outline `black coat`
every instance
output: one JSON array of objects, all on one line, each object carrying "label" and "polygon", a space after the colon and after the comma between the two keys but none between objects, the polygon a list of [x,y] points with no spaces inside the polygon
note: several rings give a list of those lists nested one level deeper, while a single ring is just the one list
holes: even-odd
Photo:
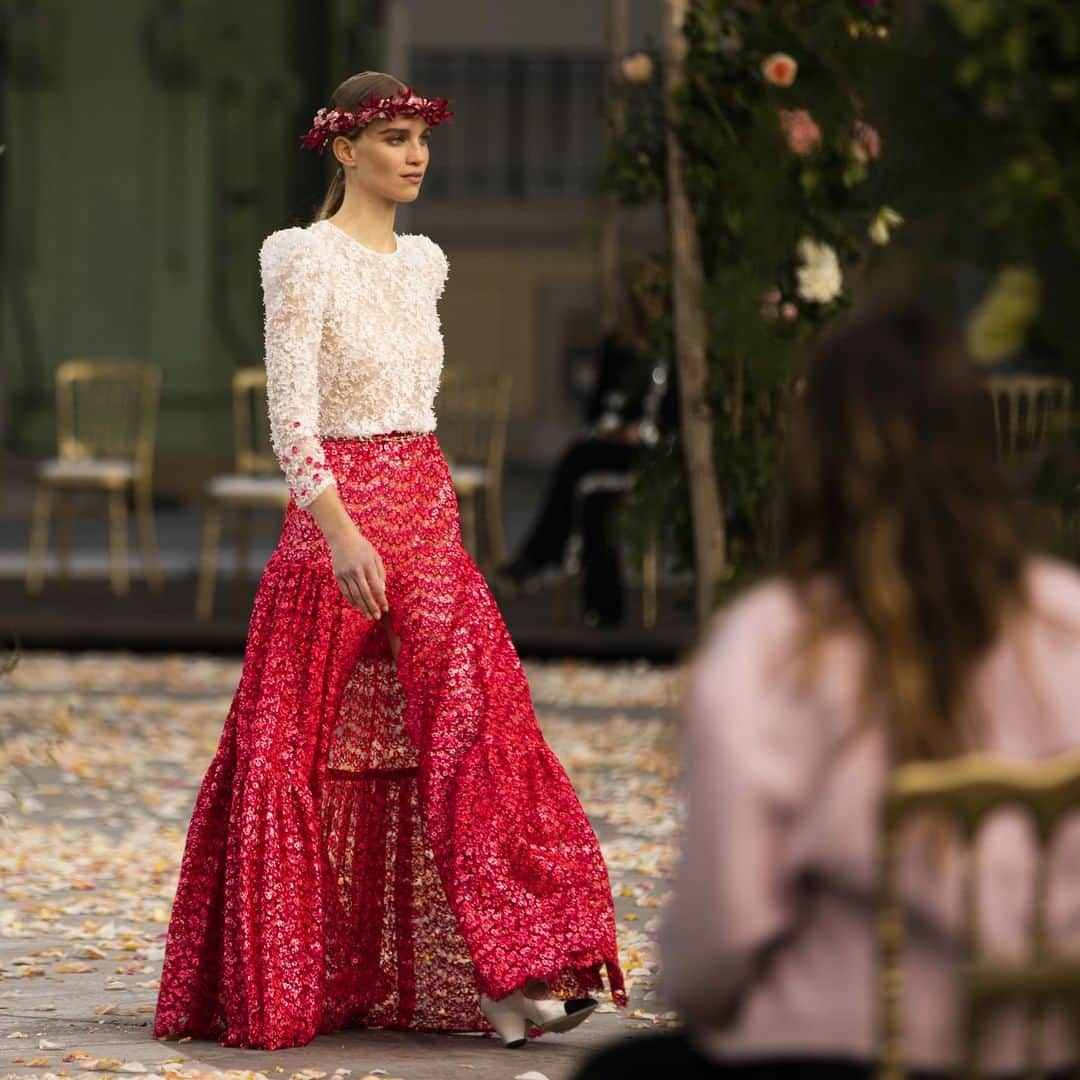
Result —
[{"label": "black coat", "polygon": [[605,414],[613,414],[620,425],[643,419],[646,399],[653,382],[653,371],[659,366],[666,368],[667,384],[661,398],[657,415],[657,425],[661,433],[678,429],[679,415],[676,365],[667,356],[661,356],[650,350],[635,349],[622,344],[612,333],[603,338],[598,356],[596,379],[586,405],[586,422],[593,425]]}]

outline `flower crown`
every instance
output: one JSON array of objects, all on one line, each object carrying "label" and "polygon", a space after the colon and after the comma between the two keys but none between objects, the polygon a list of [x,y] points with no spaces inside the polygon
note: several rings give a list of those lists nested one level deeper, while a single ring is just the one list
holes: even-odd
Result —
[{"label": "flower crown", "polygon": [[335,135],[348,133],[365,126],[377,119],[390,119],[397,115],[420,116],[430,126],[434,127],[444,122],[451,122],[453,115],[448,108],[448,101],[444,98],[427,98],[416,95],[410,87],[404,87],[394,95],[380,98],[374,93],[353,112],[337,109],[320,108],[315,115],[312,126],[300,139],[304,148],[317,150],[320,155]]}]

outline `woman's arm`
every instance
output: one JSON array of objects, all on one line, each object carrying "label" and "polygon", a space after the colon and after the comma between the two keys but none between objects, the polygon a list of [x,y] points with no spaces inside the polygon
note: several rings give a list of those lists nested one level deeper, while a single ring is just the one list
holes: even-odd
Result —
[{"label": "woman's arm", "polygon": [[307,507],[319,526],[330,547],[335,577],[342,592],[351,603],[372,618],[379,619],[388,609],[385,587],[385,568],[378,552],[360,531],[347,512],[335,486],[331,485],[325,488]]},{"label": "woman's arm", "polygon": [[288,228],[270,234],[258,252],[265,311],[264,336],[271,443],[297,504],[311,512],[329,545],[338,586],[351,603],[375,619],[388,609],[385,592],[385,569],[379,555],[350,518],[338,494],[333,474],[324,459],[319,432],[318,360],[326,293],[315,252],[310,248],[310,238],[302,228]]}]

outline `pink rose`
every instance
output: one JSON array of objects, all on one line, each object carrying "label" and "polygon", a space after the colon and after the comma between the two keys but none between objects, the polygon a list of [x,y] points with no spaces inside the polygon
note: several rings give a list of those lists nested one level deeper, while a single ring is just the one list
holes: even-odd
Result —
[{"label": "pink rose", "polygon": [[774,86],[785,87],[791,86],[795,80],[799,68],[794,58],[785,53],[778,52],[770,55],[762,62],[761,69],[766,80]]},{"label": "pink rose", "polygon": [[779,115],[781,126],[786,136],[789,148],[797,155],[807,155],[821,143],[822,131],[805,108],[793,110],[780,110]]},{"label": "pink rose", "polygon": [[787,301],[780,308],[780,316],[786,321],[794,321],[798,316],[798,308],[793,302]]},{"label": "pink rose", "polygon": [[852,139],[851,152],[856,159],[864,163],[877,159],[881,152],[881,138],[875,128],[862,121],[856,121],[852,130]]}]

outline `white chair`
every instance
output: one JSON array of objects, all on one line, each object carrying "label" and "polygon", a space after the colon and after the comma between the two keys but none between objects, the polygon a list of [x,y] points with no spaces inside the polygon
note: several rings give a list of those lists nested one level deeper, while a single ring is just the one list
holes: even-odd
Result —
[{"label": "white chair", "polygon": [[[439,442],[449,466],[460,509],[463,539],[469,552],[489,570],[506,560],[501,496],[506,439],[510,416],[512,377],[509,372],[488,373],[450,369],[443,372],[437,405]],[[486,543],[483,556],[479,547],[477,502],[483,497]]]},{"label": "white chair", "polygon": [[196,614],[199,619],[208,619],[212,614],[217,565],[224,514],[227,510],[239,513],[237,556],[237,572],[245,577],[248,572],[251,518],[254,511],[268,509],[282,512],[288,503],[290,493],[279,464],[270,446],[266,396],[266,373],[262,367],[238,369],[233,378],[235,471],[211,477],[206,486],[207,510],[196,600]]},{"label": "white chair", "polygon": [[56,372],[58,455],[40,464],[28,556],[26,586],[31,595],[43,589],[49,522],[55,496],[58,503],[58,547],[60,578],[66,581],[70,576],[72,514],[70,500],[77,491],[94,492],[106,495],[110,524],[110,583],[115,594],[124,594],[129,590],[127,498],[132,492],[146,578],[152,589],[162,587],[152,509],[152,476],[155,428],[162,376],[160,369],[151,365],[115,360],[71,360],[61,364]]}]

